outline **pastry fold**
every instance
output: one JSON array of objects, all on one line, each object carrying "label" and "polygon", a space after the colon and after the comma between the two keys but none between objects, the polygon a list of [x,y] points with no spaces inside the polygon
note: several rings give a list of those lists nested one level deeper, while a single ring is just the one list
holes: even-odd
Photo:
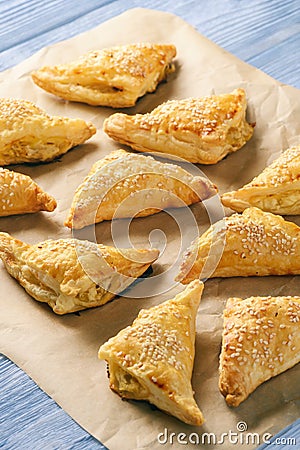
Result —
[{"label": "pastry fold", "polygon": [[50,116],[43,110],[29,101],[19,99],[3,98],[0,101],[0,166],[12,164],[44,162],[50,161],[62,155],[73,147],[83,143],[96,133],[96,129],[92,124],[81,119],[74,119],[57,116]]},{"label": "pastry fold", "polygon": [[104,130],[110,137],[119,142],[127,145],[138,151],[145,152],[155,151],[167,154],[171,158],[175,156],[194,163],[209,164],[215,164],[227,155],[240,149],[252,136],[254,125],[247,122],[245,117],[247,104],[245,90],[236,88],[231,94],[215,95],[199,98],[190,98],[182,100],[171,100],[156,107],[152,112],[145,114],[128,115],[123,113],[116,113],[107,118],[104,122]]},{"label": "pastry fold", "polygon": [[157,259],[159,253],[156,249],[151,250],[119,249],[90,242],[72,239],[47,240],[38,244],[30,245],[12,237],[6,233],[0,233],[0,256],[7,270],[34,299],[48,304],[56,314],[64,314],[102,305],[108,302],[132,283],[147,270],[151,263]]},{"label": "pastry fold", "polygon": [[51,196],[42,190],[40,186],[32,180],[29,176],[6,169],[0,168],[0,217],[19,214],[34,213],[40,211],[53,211],[57,205],[56,200]]},{"label": "pastry fold", "polygon": [[176,54],[176,49],[174,45],[161,44],[139,43],[112,47],[106,49],[91,51],[72,62],[54,66],[46,66],[32,72],[32,79],[41,88],[64,99],[86,103],[92,105],[99,105],[117,108],[134,106],[138,98],[149,92],[154,92],[158,84],[167,77],[167,73],[174,72],[175,67],[172,61]]},{"label": "pastry fold", "polygon": [[99,358],[108,361],[110,385],[111,389],[119,394],[122,398],[148,401],[167,413],[174,416],[188,424],[195,425],[200,425],[205,421],[193,397],[193,392],[191,382],[194,360],[195,348],[195,324],[197,311],[204,285],[198,279],[192,283],[182,292],[175,297],[147,310],[141,310],[138,316],[131,325],[121,331],[101,346],[99,350]]},{"label": "pastry fold", "polygon": [[176,279],[185,285],[195,278],[250,276],[285,275],[291,275],[300,274],[300,227],[293,223],[285,220],[280,216],[265,212],[253,207],[247,209],[241,214],[234,214],[214,224],[202,235],[194,241],[184,257],[179,273]]},{"label": "pastry fold", "polygon": [[243,300],[239,298],[229,298],[224,313],[224,325],[219,370],[219,389],[224,396],[228,405],[237,406],[243,401],[262,383],[292,367],[300,361],[300,297],[270,297],[253,297]]},{"label": "pastry fold", "polygon": [[68,227],[78,229],[88,225],[115,218],[144,217],[172,207],[181,207],[195,203],[210,197],[216,194],[216,188],[206,178],[194,176],[179,166],[160,162],[149,156],[134,154],[121,150],[117,150],[95,163],[87,176],[75,192],[71,208],[65,223]]},{"label": "pastry fold", "polygon": [[283,215],[300,215],[300,146],[295,146],[288,149],[277,159],[260,174],[249,183],[237,190],[223,194],[221,198],[223,205],[229,207],[234,210],[240,212],[248,207],[253,206],[257,207],[265,211]]}]

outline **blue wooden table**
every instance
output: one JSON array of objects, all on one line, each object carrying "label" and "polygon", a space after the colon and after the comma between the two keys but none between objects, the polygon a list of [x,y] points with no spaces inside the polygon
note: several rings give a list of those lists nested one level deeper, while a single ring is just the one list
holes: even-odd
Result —
[{"label": "blue wooden table", "polygon": [[[70,37],[92,28],[110,18],[132,7],[145,7],[175,13],[195,27],[198,31],[238,57],[262,70],[282,82],[300,88],[300,0],[253,0],[202,0],[170,1],[154,0],[136,1],[121,0],[117,1],[103,0],[0,0],[0,71],[13,66],[45,46]],[[43,392],[37,386],[29,377],[5,357],[0,355],[0,448],[9,450],[100,449],[104,447],[81,428]],[[264,447],[277,449],[300,448],[300,425],[299,420],[280,435],[285,438],[293,437],[298,439],[298,444],[289,446],[285,440],[283,445],[268,445]]]}]

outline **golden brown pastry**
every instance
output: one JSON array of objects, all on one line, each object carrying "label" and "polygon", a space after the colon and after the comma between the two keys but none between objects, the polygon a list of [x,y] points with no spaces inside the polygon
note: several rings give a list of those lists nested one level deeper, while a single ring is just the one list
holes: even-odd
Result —
[{"label": "golden brown pastry", "polygon": [[71,239],[48,240],[35,245],[29,245],[12,237],[6,233],[0,233],[0,257],[10,275],[15,278],[34,299],[48,304],[56,314],[64,314],[102,305],[109,301],[133,282],[146,271],[150,264],[156,260],[159,252],[155,250],[118,249],[86,241]]},{"label": "golden brown pastry", "polygon": [[300,213],[300,145],[288,149],[268,167],[264,169],[262,173],[255,177],[252,181],[236,191],[229,192],[222,195],[222,203],[226,206],[236,211],[240,212],[248,207],[253,206],[257,207],[265,211],[283,215],[296,215]]},{"label": "golden brown pastry", "polygon": [[0,168],[0,217],[19,214],[34,213],[40,211],[52,211],[56,208],[57,204],[54,198],[42,190],[29,176],[6,169]]},{"label": "golden brown pastry", "polygon": [[224,396],[228,405],[237,406],[243,401],[262,383],[292,367],[300,361],[300,297],[251,297],[245,300],[238,298],[229,298],[224,313],[224,326],[219,371],[219,389]]},{"label": "golden brown pastry", "polygon": [[176,55],[176,49],[173,45],[141,43],[118,46],[106,49],[92,51],[72,62],[55,66],[45,66],[32,73],[32,80],[44,90],[67,100],[82,102],[92,105],[99,105],[117,108],[134,106],[138,98],[149,92],[154,92],[159,82],[165,79],[168,73],[174,72],[175,68],[171,61]]},{"label": "golden brown pastry", "polygon": [[174,416],[188,424],[195,425],[200,425],[205,421],[193,397],[191,382],[194,360],[195,348],[195,324],[197,311],[204,284],[196,280],[174,298],[147,310],[141,310],[138,316],[131,325],[124,329],[100,347],[99,352],[99,358],[108,361],[110,385],[111,389],[119,394],[122,398],[148,401],[167,413]]},{"label": "golden brown pastry", "polygon": [[18,99],[0,98],[0,165],[19,164],[17,163],[43,162],[50,161],[63,154],[73,147],[83,143],[96,133],[96,128],[89,122],[79,119],[74,119],[56,116],[51,116],[41,109],[29,101]]},{"label": "golden brown pastry", "polygon": [[199,98],[192,98],[181,100],[171,100],[162,104],[149,113],[145,114],[128,115],[121,113],[113,114],[104,121],[104,131],[112,138],[120,143],[128,145],[134,149],[143,152],[155,151],[165,153],[170,157],[174,155],[194,163],[209,164],[214,164],[223,159],[226,155],[239,149],[252,137],[254,125],[248,124],[245,118],[246,106],[246,95],[244,89],[236,89],[231,94],[217,95]]},{"label": "golden brown pastry", "polygon": [[67,227],[78,229],[88,225],[115,218],[138,217],[148,216],[170,207],[182,207],[203,200],[216,194],[216,188],[207,179],[197,176],[193,176],[179,166],[160,162],[149,156],[129,153],[123,150],[118,150],[111,153],[103,159],[96,162],[83,182],[76,190],[70,211],[65,223]]},{"label": "golden brown pastry", "polygon": [[215,223],[201,236],[194,241],[185,256],[178,275],[176,279],[185,285],[195,278],[249,276],[284,275],[300,274],[300,227],[293,223],[285,220],[280,216],[265,212],[253,207],[247,209],[241,214],[235,214]]}]

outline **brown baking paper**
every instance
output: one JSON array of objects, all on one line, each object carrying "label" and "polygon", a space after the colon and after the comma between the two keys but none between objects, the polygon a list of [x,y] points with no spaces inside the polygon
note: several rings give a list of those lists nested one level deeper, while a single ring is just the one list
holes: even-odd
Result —
[{"label": "brown baking paper", "polygon": [[[0,280],[1,351],[23,369],[71,416],[90,433],[112,450],[116,449],[181,448],[195,448],[196,432],[203,441],[203,433],[214,433],[219,443],[213,444],[214,438],[197,448],[255,448],[258,442],[246,445],[242,440],[246,433],[259,433],[261,444],[263,433],[274,434],[299,417],[299,365],[264,384],[236,409],[228,408],[218,389],[218,360],[221,339],[222,313],[226,299],[231,296],[272,295],[299,295],[299,277],[238,278],[207,280],[197,320],[196,354],[193,381],[196,399],[207,421],[201,428],[190,427],[144,403],[124,402],[109,390],[105,364],[96,358],[100,344],[132,322],[141,308],[160,303],[182,289],[179,284],[170,291],[152,298],[148,288],[144,298],[119,298],[102,307],[82,312],[78,315],[56,316],[48,307],[33,300],[7,273],[1,263]],[[245,147],[213,166],[202,166],[201,170],[218,186],[220,193],[239,187],[256,175],[287,147],[300,142],[300,90],[281,84],[260,71],[242,62],[202,36],[180,18],[170,14],[142,9],[133,9],[81,35],[43,50],[14,68],[0,74],[0,95],[29,99],[53,114],[84,118],[93,122],[98,128],[97,134],[85,144],[71,151],[57,161],[48,164],[14,166],[14,170],[28,174],[59,201],[55,212],[0,219],[0,229],[31,244],[48,238],[71,237],[71,231],[62,225],[75,190],[94,162],[120,146],[111,140],[101,131],[103,120],[112,113],[111,109],[66,102],[44,92],[32,83],[29,72],[41,66],[71,60],[89,50],[123,43],[146,42],[163,42],[175,44],[178,52],[176,73],[170,76],[169,81],[160,85],[156,93],[145,96],[128,113],[149,111],[162,102],[170,99],[230,92],[238,86],[246,89],[248,100],[248,119],[256,122],[255,135]],[[181,237],[175,222],[168,213],[164,212],[151,217],[134,220],[131,229],[132,241],[139,246],[148,246],[150,230],[164,230],[167,239],[165,252],[154,266],[154,272],[164,271],[176,259]],[[202,233],[209,225],[207,214],[202,204],[191,207]],[[104,243],[111,243],[110,222],[96,225],[98,240]],[[234,444],[220,434],[238,432],[239,444]],[[182,230],[188,242],[190,230],[188,225]],[[183,224],[186,216],[181,212],[179,218]],[[180,444],[177,439],[191,443]],[[122,242],[122,225],[119,231]],[[243,432],[246,423],[249,431]]]}]

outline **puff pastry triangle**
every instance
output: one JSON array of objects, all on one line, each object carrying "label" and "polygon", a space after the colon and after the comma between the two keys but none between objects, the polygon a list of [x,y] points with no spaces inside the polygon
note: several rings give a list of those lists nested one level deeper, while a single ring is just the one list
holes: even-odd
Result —
[{"label": "puff pastry triangle", "polygon": [[57,204],[54,198],[42,190],[29,176],[6,169],[0,168],[0,217],[14,215],[18,214],[33,213],[40,211],[52,211],[56,208]]},{"label": "puff pastry triangle", "polygon": [[58,314],[64,314],[102,305],[109,301],[133,282],[148,269],[151,263],[157,259],[159,253],[156,249],[150,250],[120,249],[90,242],[71,239],[48,240],[35,245],[30,245],[12,237],[6,233],[0,233],[0,257],[10,275],[15,278],[34,299],[46,303]]},{"label": "puff pastry triangle", "polygon": [[202,177],[192,175],[177,165],[160,162],[149,156],[129,153],[123,150],[117,150],[95,163],[81,185],[76,190],[70,211],[65,223],[67,227],[78,229],[88,225],[115,218],[136,217],[147,216],[158,212],[163,209],[174,207],[182,207],[203,200],[216,194],[216,188],[209,181]]},{"label": "puff pastry triangle", "polygon": [[55,66],[45,66],[32,73],[32,79],[41,88],[64,99],[86,103],[92,105],[99,105],[117,108],[134,106],[138,98],[149,92],[155,91],[158,83],[165,79],[167,74],[175,70],[172,60],[176,55],[176,49],[174,45],[141,43],[111,47],[106,49],[91,51],[72,62]]},{"label": "puff pastry triangle", "polygon": [[251,297],[245,300],[238,298],[232,298],[228,300],[224,313],[224,326],[219,369],[219,387],[228,404],[232,406],[237,406],[243,401],[262,383],[292,367],[300,361],[300,297],[289,297]]},{"label": "puff pastry triangle", "polygon": [[242,214],[234,214],[214,224],[201,236],[194,241],[185,256],[178,275],[176,279],[185,285],[195,278],[249,276],[284,275],[300,274],[300,227],[293,223],[285,220],[280,216],[261,211],[256,207],[246,209]]},{"label": "puff pastry triangle", "polygon": [[110,387],[123,398],[149,401],[160,409],[190,425],[202,425],[204,418],[193,397],[191,382],[194,361],[195,323],[197,311],[203,288],[203,284],[196,280],[174,298],[147,310],[142,310],[131,326],[127,327],[100,347],[99,358],[107,360],[109,367]]},{"label": "puff pastry triangle", "polygon": [[300,146],[296,146],[288,149],[277,159],[260,174],[247,184],[238,190],[226,193],[222,195],[222,203],[234,210],[240,212],[250,206],[254,206],[266,211],[282,215],[295,215],[300,214]]},{"label": "puff pastry triangle", "polygon": [[57,116],[50,116],[43,110],[29,101],[19,99],[1,98],[0,101],[0,165],[7,165],[11,164],[43,162],[50,161],[62,155],[72,148],[84,142],[96,133],[96,128],[89,122],[79,119],[74,119]]},{"label": "puff pastry triangle", "polygon": [[199,98],[192,98],[181,100],[171,100],[160,105],[151,112],[146,114],[127,115],[122,113],[113,114],[104,121],[104,131],[112,138],[120,143],[128,145],[134,149],[143,152],[157,151],[168,154],[169,157],[175,156],[194,163],[209,164],[214,164],[223,159],[226,155],[239,149],[250,139],[253,133],[253,125],[248,124],[245,118],[246,108],[246,95],[244,89],[236,89],[231,94],[217,95]]}]

